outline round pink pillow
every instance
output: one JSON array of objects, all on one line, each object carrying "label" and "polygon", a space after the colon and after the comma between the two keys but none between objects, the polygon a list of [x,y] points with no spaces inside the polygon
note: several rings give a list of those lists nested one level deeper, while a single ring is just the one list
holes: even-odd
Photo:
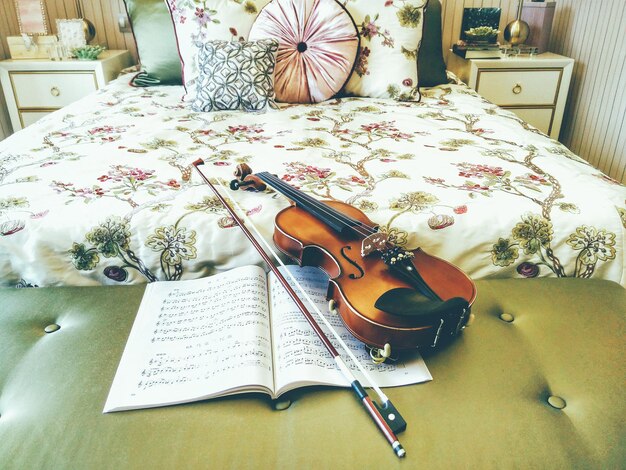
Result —
[{"label": "round pink pillow", "polygon": [[276,61],[274,86],[277,101],[292,103],[316,103],[329,99],[339,92],[348,80],[353,69],[359,47],[359,37],[357,28],[349,13],[336,0],[273,0],[264,7],[253,24],[249,37],[250,41],[270,38],[278,40],[279,44]]}]

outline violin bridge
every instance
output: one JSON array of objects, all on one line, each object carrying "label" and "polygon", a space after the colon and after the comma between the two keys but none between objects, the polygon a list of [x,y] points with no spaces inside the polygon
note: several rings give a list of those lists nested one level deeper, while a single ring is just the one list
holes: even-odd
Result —
[{"label": "violin bridge", "polygon": [[388,234],[380,232],[377,232],[370,235],[363,239],[361,249],[361,256],[364,257],[376,251],[382,251],[387,248],[388,240]]}]

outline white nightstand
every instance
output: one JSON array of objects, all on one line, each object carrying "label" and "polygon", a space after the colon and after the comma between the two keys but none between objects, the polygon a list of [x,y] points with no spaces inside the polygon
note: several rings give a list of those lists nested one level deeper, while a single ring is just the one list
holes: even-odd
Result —
[{"label": "white nightstand", "polygon": [[103,52],[97,60],[93,61],[76,59],[56,61],[46,59],[32,60],[10,60],[0,61],[0,80],[14,131],[20,130],[53,111],[61,108],[100,88],[117,76],[122,69],[132,65],[132,58],[128,51],[112,50]]},{"label": "white nightstand", "polygon": [[558,139],[569,89],[574,59],[547,52],[536,56],[504,57],[500,59],[464,59],[453,53],[449,54],[447,67],[479,94],[495,104],[515,112],[518,116],[554,139]]}]

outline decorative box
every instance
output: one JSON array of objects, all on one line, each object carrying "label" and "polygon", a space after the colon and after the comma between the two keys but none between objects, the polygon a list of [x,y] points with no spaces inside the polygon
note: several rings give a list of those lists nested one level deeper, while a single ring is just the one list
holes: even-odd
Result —
[{"label": "decorative box", "polygon": [[[56,44],[57,40],[56,36],[48,35],[50,36],[28,36],[26,40],[21,36],[9,36],[7,39],[10,55],[12,59],[45,59],[49,58],[49,54],[50,48]],[[32,43],[28,45],[29,38]]]}]

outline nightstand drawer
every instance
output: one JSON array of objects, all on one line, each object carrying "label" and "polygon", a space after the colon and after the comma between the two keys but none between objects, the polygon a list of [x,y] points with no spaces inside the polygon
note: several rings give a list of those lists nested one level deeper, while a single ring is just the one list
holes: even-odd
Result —
[{"label": "nightstand drawer", "polygon": [[476,91],[490,101],[501,106],[519,106],[548,105],[552,106],[556,104],[562,73],[562,69],[481,69],[478,73]]},{"label": "nightstand drawer", "polygon": [[11,72],[10,76],[18,109],[33,108],[45,108],[56,109],[67,105],[81,98],[97,89],[95,74],[91,71],[88,72],[67,72],[63,73],[53,72]]},{"label": "nightstand drawer", "polygon": [[53,111],[20,111],[19,116],[20,114],[20,119],[23,127],[27,127],[45,116],[51,113]]},{"label": "nightstand drawer", "polygon": [[519,117],[528,123],[540,130],[545,134],[550,135],[553,119],[554,110],[551,108],[507,108],[515,113]]}]

